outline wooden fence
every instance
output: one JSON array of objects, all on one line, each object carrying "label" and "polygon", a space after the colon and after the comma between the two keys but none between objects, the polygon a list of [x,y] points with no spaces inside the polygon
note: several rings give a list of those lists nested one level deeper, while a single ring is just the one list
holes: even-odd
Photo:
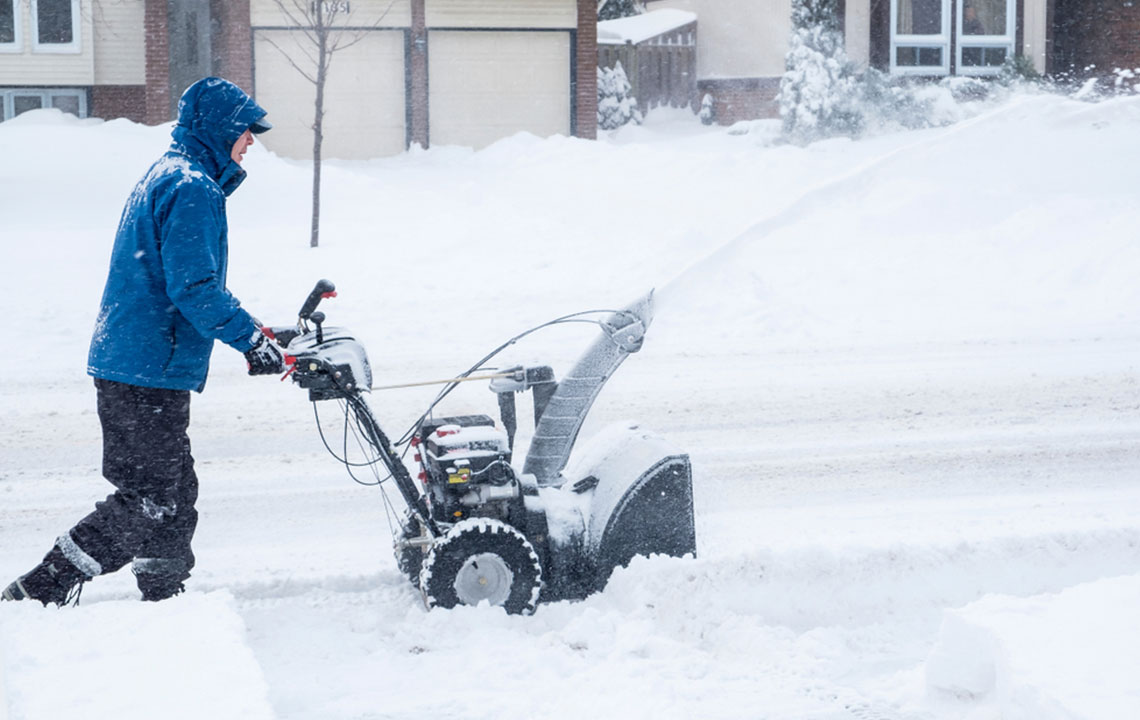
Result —
[{"label": "wooden fence", "polygon": [[598,43],[598,66],[604,68],[613,68],[619,60],[630,82],[640,109],[644,112],[656,106],[689,107],[695,110],[699,107],[700,99],[697,95],[697,24],[695,21],[637,43],[609,44]]}]

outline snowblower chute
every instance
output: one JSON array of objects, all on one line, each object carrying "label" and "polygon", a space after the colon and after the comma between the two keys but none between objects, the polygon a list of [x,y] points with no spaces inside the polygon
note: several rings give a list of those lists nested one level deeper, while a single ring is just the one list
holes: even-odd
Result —
[{"label": "snowblower chute", "polygon": [[[549,366],[517,367],[478,376],[488,359],[532,330],[509,340],[461,376],[451,379],[432,406],[394,447],[384,434],[362,395],[370,390],[371,373],[363,347],[344,330],[321,328],[325,317],[306,302],[297,329],[272,329],[292,360],[291,376],[315,401],[339,399],[355,423],[346,422],[373,453],[368,462],[345,466],[385,467],[408,508],[394,533],[397,564],[421,590],[428,607],[487,602],[513,612],[532,612],[540,600],[580,598],[603,588],[614,570],[638,555],[664,554],[678,557],[695,553],[691,471],[688,456],[652,432],[630,424],[608,427],[582,447],[573,470],[566,467],[582,424],[601,388],[626,358],[641,348],[653,312],[652,292],[627,308],[593,320],[603,331],[561,382]],[[434,416],[431,411],[459,381],[489,378],[499,401],[502,429],[487,415]],[[536,428],[521,472],[512,463],[516,428],[515,395],[528,391],[533,395]],[[423,492],[393,448],[406,443],[414,450]],[[332,284],[323,280],[311,296],[331,297]],[[595,313],[580,313],[539,326],[588,319]]]}]

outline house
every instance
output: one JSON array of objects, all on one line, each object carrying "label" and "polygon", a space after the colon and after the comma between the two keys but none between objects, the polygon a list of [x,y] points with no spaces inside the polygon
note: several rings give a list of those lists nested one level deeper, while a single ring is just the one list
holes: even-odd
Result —
[{"label": "house", "polygon": [[[847,53],[854,62],[897,75],[932,77],[952,75],[987,76],[997,75],[1008,58],[1024,57],[1038,72],[1079,77],[1106,73],[1115,67],[1140,68],[1140,0],[838,0]],[[698,93],[712,95],[718,121],[726,123],[778,114],[775,100],[791,33],[791,0],[646,0],[650,9],[673,8],[695,12],[701,26],[701,41],[697,51]]]},{"label": "house", "polygon": [[248,0],[0,0],[0,121],[30,109],[53,107],[85,117],[124,118],[153,125],[173,119],[181,91],[196,79],[213,73],[226,76],[248,89],[252,83]]},{"label": "house", "polygon": [[[340,49],[335,54],[325,90],[325,157],[362,158],[399,153],[412,144],[456,144],[480,147],[517,131],[595,137],[596,131],[596,0],[335,0],[321,0],[325,10],[335,11]],[[315,8],[314,0],[0,0],[0,94],[4,120],[33,108],[56,107],[81,116],[122,117],[153,124],[173,119],[181,91],[196,79],[213,74],[227,77],[252,93],[270,112],[276,130],[264,137],[267,145],[284,156],[303,158],[311,154],[315,88],[303,75],[312,51],[301,17]]]}]

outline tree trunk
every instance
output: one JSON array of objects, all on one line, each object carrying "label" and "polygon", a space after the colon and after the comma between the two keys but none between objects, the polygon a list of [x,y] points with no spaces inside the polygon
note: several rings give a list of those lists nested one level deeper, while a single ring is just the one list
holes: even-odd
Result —
[{"label": "tree trunk", "polygon": [[321,154],[323,138],[323,113],[324,94],[328,61],[327,30],[322,27],[317,27],[318,44],[315,111],[313,142],[313,178],[312,201],[311,234],[310,246],[316,248],[319,244],[320,201],[321,181]]}]

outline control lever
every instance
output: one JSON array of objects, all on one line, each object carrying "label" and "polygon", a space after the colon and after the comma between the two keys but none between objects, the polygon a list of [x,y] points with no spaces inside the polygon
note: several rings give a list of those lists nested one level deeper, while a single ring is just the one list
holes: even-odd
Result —
[{"label": "control lever", "polygon": [[323,328],[322,326],[326,318],[325,313],[318,311],[310,313],[309,319],[316,325],[316,340],[318,345],[324,343],[323,334]]}]

